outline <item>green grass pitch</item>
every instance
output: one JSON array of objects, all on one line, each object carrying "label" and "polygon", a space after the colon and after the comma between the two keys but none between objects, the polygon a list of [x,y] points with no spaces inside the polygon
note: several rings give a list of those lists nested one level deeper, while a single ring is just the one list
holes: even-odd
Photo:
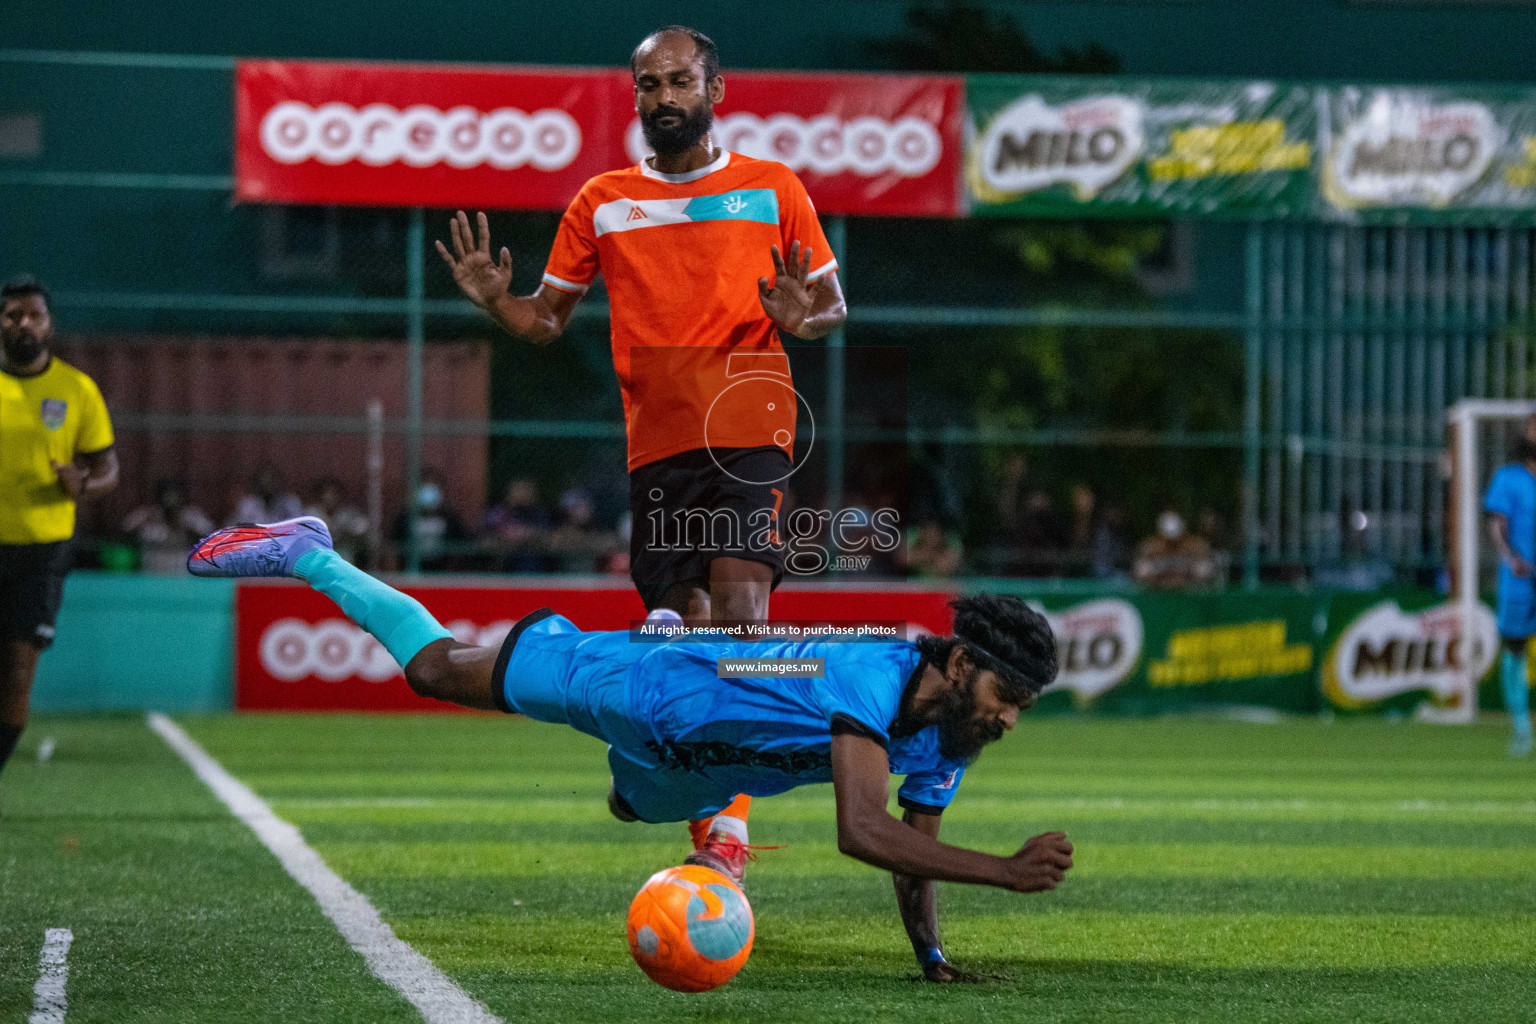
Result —
[{"label": "green grass pitch", "polygon": [[[708,995],[680,996],[651,985],[630,961],[622,935],[625,907],[642,880],[686,853],[683,827],[624,825],[607,817],[602,746],[568,730],[500,717],[243,716],[181,720],[199,743],[270,802],[412,944],[496,1013],[509,1021],[957,1021],[1518,1021],[1536,1016],[1536,764],[1506,759],[1502,726],[1433,727],[1372,721],[1262,725],[1213,720],[1027,720],[973,768],[945,822],[943,839],[1001,853],[1033,833],[1062,827],[1077,844],[1077,866],[1060,890],[1039,896],[943,885],[940,914],[952,959],[1013,980],[951,989],[919,984],[886,876],[836,853],[830,787],[812,787],[754,805],[753,841],[781,845],[748,870],[758,935],[752,959],[734,982]],[[137,717],[38,719],[0,784],[0,1022],[27,1018],[44,928],[72,928],[68,1022],[389,1022],[421,1019],[366,969],[300,887]],[[43,735],[58,737],[58,753],[43,765],[32,754]]]}]

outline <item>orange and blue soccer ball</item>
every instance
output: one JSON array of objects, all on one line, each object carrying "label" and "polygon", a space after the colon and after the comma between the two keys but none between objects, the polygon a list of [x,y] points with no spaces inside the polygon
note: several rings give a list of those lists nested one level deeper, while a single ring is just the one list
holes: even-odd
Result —
[{"label": "orange and blue soccer ball", "polygon": [[720,872],[702,866],[686,865],[663,870],[653,875],[638,892],[629,909],[627,932],[630,950],[637,964],[652,980],[669,989],[686,992],[705,992],[729,981],[745,963],[751,951],[755,932],[752,910],[740,888]]}]

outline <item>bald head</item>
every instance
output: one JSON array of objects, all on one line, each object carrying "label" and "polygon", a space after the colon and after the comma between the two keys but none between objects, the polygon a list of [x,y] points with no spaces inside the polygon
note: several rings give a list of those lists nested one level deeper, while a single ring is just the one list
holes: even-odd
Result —
[{"label": "bald head", "polygon": [[720,68],[717,48],[711,38],[696,30],[682,25],[669,25],[655,31],[642,40],[632,53],[631,64],[632,75],[638,78],[643,60],[662,43],[686,43],[692,46],[691,59],[698,63],[701,77],[706,83],[718,75]]}]

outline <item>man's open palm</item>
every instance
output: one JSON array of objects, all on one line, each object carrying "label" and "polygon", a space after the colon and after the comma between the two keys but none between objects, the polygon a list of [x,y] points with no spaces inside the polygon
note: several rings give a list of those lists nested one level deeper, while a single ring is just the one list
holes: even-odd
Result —
[{"label": "man's open palm", "polygon": [[472,233],[467,214],[461,210],[450,221],[450,231],[453,253],[439,240],[435,242],[437,249],[449,267],[457,284],[469,300],[481,308],[488,308],[509,291],[512,274],[511,254],[505,246],[500,249],[499,262],[491,257],[488,222],[485,213],[477,213],[478,238]]},{"label": "man's open palm", "polygon": [[787,265],[777,245],[770,247],[775,270],[775,279],[771,282],[766,278],[759,278],[760,301],[765,312],[781,329],[796,335],[811,312],[820,280],[808,281],[813,250],[808,246],[802,248],[799,241],[791,243]]}]

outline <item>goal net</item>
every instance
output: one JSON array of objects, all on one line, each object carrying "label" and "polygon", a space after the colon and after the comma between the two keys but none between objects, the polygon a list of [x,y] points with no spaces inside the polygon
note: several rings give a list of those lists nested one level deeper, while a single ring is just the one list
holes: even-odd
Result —
[{"label": "goal net", "polygon": [[[1465,399],[1455,404],[1447,413],[1447,446],[1451,460],[1451,483],[1447,512],[1451,533],[1448,551],[1453,600],[1459,610],[1463,638],[1475,634],[1479,620],[1486,621],[1486,612],[1479,614],[1481,595],[1492,592],[1496,584],[1498,557],[1487,537],[1482,501],[1493,473],[1509,460],[1513,442],[1527,418],[1536,415],[1536,402],[1507,400]],[[1436,716],[1445,721],[1471,721],[1476,715],[1478,681],[1472,666],[1485,659],[1470,657],[1470,644],[1463,642],[1461,693],[1456,701]]]}]

